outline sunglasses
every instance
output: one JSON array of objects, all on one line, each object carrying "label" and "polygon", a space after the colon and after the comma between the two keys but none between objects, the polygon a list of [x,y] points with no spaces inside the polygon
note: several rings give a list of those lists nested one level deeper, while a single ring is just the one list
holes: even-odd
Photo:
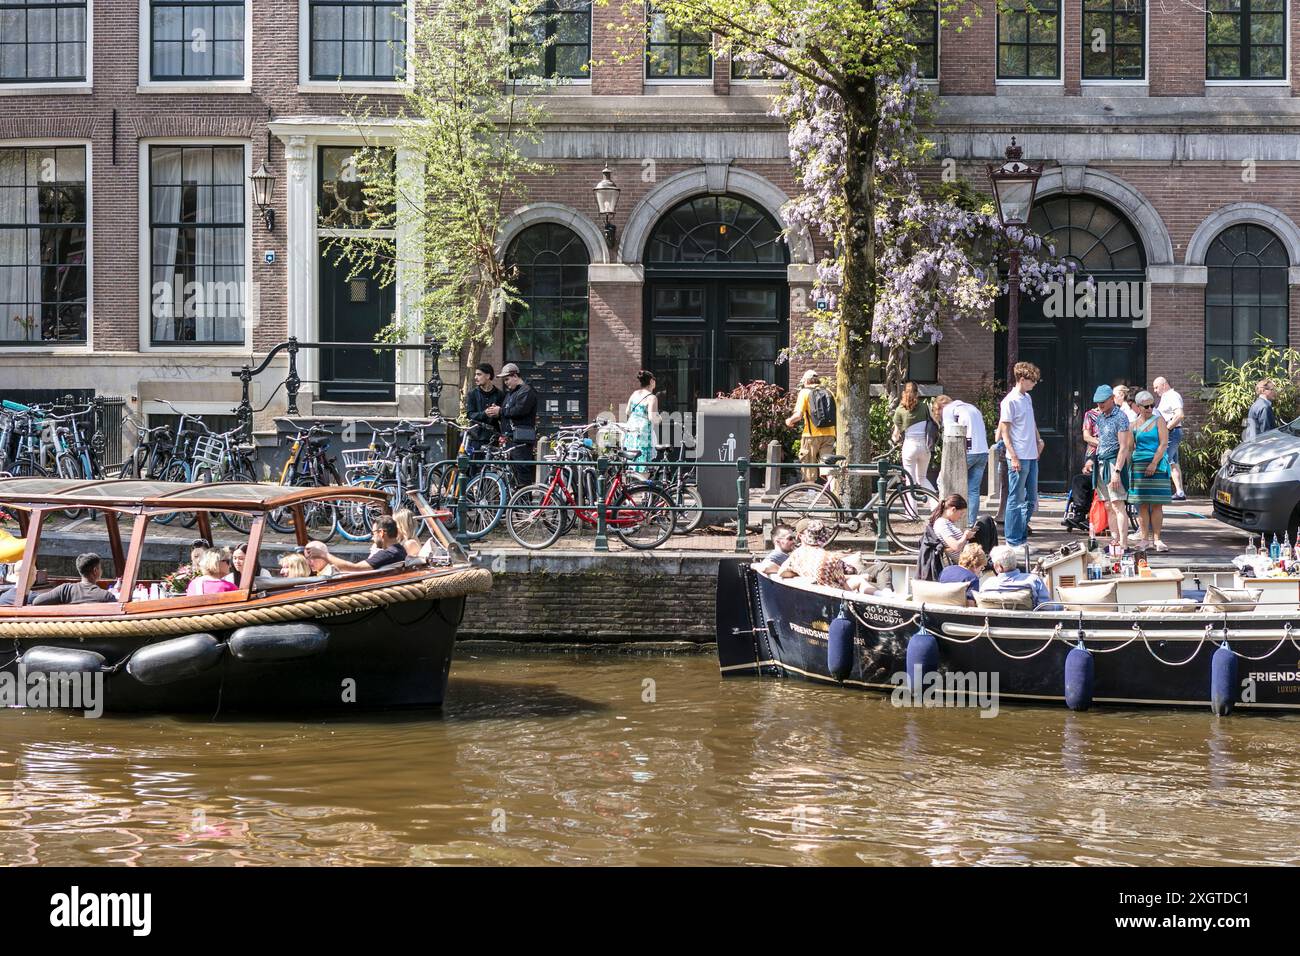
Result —
[{"label": "sunglasses", "polygon": [[1139,407],[1144,409],[1151,410],[1155,407],[1154,404],[1144,404]]}]

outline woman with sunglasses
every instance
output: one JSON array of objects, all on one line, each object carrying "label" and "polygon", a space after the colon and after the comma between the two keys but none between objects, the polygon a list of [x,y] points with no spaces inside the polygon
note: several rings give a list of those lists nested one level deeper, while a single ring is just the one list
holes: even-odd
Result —
[{"label": "woman with sunglasses", "polygon": [[1133,401],[1138,415],[1132,427],[1135,442],[1132,461],[1132,476],[1128,500],[1138,508],[1140,548],[1148,549],[1153,547],[1157,552],[1166,552],[1170,549],[1162,540],[1163,506],[1171,501],[1171,487],[1169,465],[1166,453],[1169,439],[1167,426],[1163,416],[1154,413],[1156,401],[1151,392],[1144,390],[1138,393]]}]

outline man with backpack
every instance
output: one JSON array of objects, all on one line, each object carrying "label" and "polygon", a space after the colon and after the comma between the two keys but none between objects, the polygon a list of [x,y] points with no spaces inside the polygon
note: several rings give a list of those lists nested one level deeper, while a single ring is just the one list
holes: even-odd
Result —
[{"label": "man with backpack", "polygon": [[799,461],[810,466],[801,469],[804,482],[816,482],[823,471],[816,466],[822,455],[834,452],[836,441],[836,410],[834,398],[830,391],[821,385],[819,373],[808,369],[801,378],[800,388],[793,413],[786,421],[787,426],[793,427],[802,423],[802,432],[799,455]]}]

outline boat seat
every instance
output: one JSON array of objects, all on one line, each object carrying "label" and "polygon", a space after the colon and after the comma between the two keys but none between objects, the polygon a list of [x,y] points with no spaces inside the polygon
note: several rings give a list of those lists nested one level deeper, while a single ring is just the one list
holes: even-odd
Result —
[{"label": "boat seat", "polygon": [[297,577],[280,577],[259,577],[255,579],[253,589],[259,591],[273,591],[321,583],[331,580],[331,578],[323,576]]}]

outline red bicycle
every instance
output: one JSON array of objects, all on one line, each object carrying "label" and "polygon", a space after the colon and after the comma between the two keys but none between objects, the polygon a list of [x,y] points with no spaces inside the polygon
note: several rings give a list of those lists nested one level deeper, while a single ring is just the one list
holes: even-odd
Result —
[{"label": "red bicycle", "polygon": [[[555,467],[547,483],[527,485],[515,492],[509,500],[506,517],[507,528],[512,537],[524,548],[539,549],[548,547],[578,521],[593,529],[599,524],[596,505],[579,505],[569,482],[570,467]],[[610,466],[608,485],[604,500],[606,508],[606,526],[631,548],[647,550],[659,547],[673,532],[675,524],[672,500],[662,489],[643,483],[628,483],[624,476],[627,461],[638,456],[633,454],[614,452],[623,461]]]}]

